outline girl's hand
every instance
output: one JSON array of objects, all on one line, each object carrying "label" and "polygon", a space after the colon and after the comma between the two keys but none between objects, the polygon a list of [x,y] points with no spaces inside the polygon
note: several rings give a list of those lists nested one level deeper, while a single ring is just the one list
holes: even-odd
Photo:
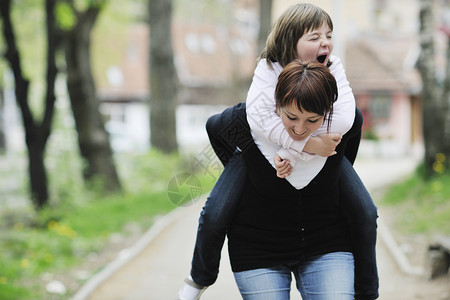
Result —
[{"label": "girl's hand", "polygon": [[274,158],[275,168],[276,166],[277,176],[280,178],[285,178],[290,175],[293,169],[293,168],[290,164],[289,160],[283,160],[277,153]]},{"label": "girl's hand", "polygon": [[339,133],[327,133],[326,134],[322,134],[315,137],[311,137],[306,144],[303,150],[309,153],[319,155],[323,157],[328,157],[336,154],[337,152],[335,150],[338,145],[341,141],[342,137]]}]

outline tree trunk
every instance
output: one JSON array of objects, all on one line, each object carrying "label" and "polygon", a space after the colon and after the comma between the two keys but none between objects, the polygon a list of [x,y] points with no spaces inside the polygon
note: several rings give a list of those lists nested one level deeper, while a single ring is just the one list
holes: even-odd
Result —
[{"label": "tree trunk", "polygon": [[79,146],[81,154],[86,162],[86,166],[83,172],[84,178],[88,181],[92,181],[97,179],[101,179],[106,190],[113,191],[121,190],[121,187],[114,163],[113,156],[108,135],[105,129],[103,120],[99,110],[99,103],[96,94],[96,90],[91,70],[90,55],[90,37],[92,29],[99,13],[100,7],[90,7],[84,13],[77,12],[78,22],[71,30],[66,32],[66,47],[67,83],[72,109],[78,135]]},{"label": "tree trunk", "polygon": [[[3,124],[4,126],[4,122],[2,117],[4,113],[3,111],[4,109],[3,90],[2,86],[0,86],[0,152],[5,151],[6,149],[6,138],[4,129]],[[0,71],[0,76],[2,76],[1,72]]]},{"label": "tree trunk", "polygon": [[450,170],[450,32],[447,32],[447,43],[446,66],[445,79],[443,87],[444,88],[442,101],[444,102],[445,109],[446,113],[444,115],[445,118],[444,123],[444,135],[443,139],[442,139],[444,143],[443,148],[444,153],[447,156],[446,161],[446,166],[447,170]]},{"label": "tree trunk", "polygon": [[48,190],[48,183],[47,174],[44,161],[45,146],[49,136],[45,137],[41,131],[40,133],[38,128],[34,128],[34,130],[27,130],[26,137],[27,135],[27,145],[28,151],[29,167],[31,191],[31,196],[35,206],[39,209],[43,207],[48,204],[49,197]]},{"label": "tree trunk", "polygon": [[10,17],[10,0],[1,1],[0,8],[3,21],[3,32],[7,45],[6,57],[14,74],[16,99],[20,108],[25,131],[25,136],[28,152],[31,198],[36,208],[41,208],[48,203],[49,198],[48,189],[48,183],[44,160],[45,149],[50,133],[54,112],[55,97],[54,88],[57,72],[55,57],[56,50],[58,43],[58,39],[53,11],[54,10],[55,0],[46,0],[45,7],[47,23],[46,22],[47,38],[47,88],[44,115],[41,125],[39,125],[35,122],[28,103],[28,96],[29,80],[25,79],[22,71],[20,57],[16,44],[16,40]]},{"label": "tree trunk", "polygon": [[263,49],[264,49],[268,34],[269,34],[271,26],[272,14],[272,0],[260,0],[259,2],[260,6],[259,11],[259,21],[260,25],[258,37],[258,55],[260,54]]},{"label": "tree trunk", "polygon": [[152,146],[166,152],[172,152],[177,151],[176,122],[176,113],[177,77],[174,64],[174,58],[172,46],[171,20],[172,8],[172,0],[149,0],[150,32],[150,60],[149,64],[150,82],[150,114],[151,142]]},{"label": "tree trunk", "polygon": [[424,157],[426,177],[433,175],[436,171],[435,167],[437,153],[441,153],[445,154],[443,139],[445,135],[445,120],[447,112],[445,94],[437,83],[436,78],[435,54],[434,45],[434,18],[432,10],[433,0],[422,0],[421,4],[420,19],[420,30],[421,52],[418,61],[418,68],[420,72],[422,80],[422,94],[421,92],[422,106],[423,130],[425,149],[425,159]]}]

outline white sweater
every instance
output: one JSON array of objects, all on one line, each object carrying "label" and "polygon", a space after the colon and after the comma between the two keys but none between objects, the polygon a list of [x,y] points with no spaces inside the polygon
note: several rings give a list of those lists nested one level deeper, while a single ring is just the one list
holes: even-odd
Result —
[{"label": "white sweater", "polygon": [[[266,59],[262,59],[255,69],[252,83],[248,92],[246,103],[247,119],[256,144],[269,162],[275,167],[273,159],[277,152],[283,159],[289,159],[293,168],[291,175],[286,178],[297,190],[306,186],[320,171],[324,165],[327,158],[302,152],[308,138],[302,141],[295,141],[290,137],[281,120],[275,113],[275,89],[282,66],[278,63],[272,63],[273,70],[268,65]],[[336,133],[345,134],[352,126],[355,114],[355,101],[353,93],[345,74],[345,70],[342,63],[338,57],[330,56],[331,64],[330,71],[337,81],[338,91],[338,98],[334,105],[330,133]],[[327,132],[327,121],[316,131],[311,135],[316,136]]]}]

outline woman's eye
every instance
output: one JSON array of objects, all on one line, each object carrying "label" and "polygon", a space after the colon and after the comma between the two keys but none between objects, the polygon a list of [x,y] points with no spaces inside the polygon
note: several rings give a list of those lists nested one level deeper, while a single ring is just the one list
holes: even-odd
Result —
[{"label": "woman's eye", "polygon": [[291,117],[287,115],[288,119],[292,121],[296,120],[298,118],[294,117]]},{"label": "woman's eye", "polygon": [[319,120],[317,119],[313,120],[309,120],[310,123],[315,123]]}]

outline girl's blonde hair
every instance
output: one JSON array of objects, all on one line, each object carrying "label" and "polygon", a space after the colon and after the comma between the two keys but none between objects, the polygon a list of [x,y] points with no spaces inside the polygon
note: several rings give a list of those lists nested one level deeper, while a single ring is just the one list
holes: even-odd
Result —
[{"label": "girl's blonde hair", "polygon": [[266,41],[266,45],[258,59],[267,59],[269,66],[271,62],[277,62],[283,67],[295,59],[297,59],[297,53],[296,48],[298,40],[307,32],[318,28],[325,22],[329,27],[332,32],[333,28],[333,24],[330,15],[319,7],[311,4],[303,3],[299,3],[289,8],[276,20]]}]

